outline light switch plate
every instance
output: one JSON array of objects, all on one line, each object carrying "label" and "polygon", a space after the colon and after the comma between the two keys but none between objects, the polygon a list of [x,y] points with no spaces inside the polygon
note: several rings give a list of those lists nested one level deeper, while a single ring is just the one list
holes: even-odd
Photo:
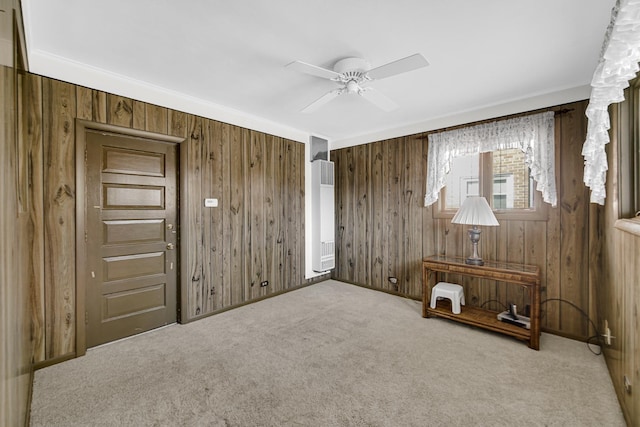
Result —
[{"label": "light switch plate", "polygon": [[212,207],[217,207],[218,205],[218,199],[216,198],[205,198],[204,201],[204,206],[207,207],[211,208]]}]

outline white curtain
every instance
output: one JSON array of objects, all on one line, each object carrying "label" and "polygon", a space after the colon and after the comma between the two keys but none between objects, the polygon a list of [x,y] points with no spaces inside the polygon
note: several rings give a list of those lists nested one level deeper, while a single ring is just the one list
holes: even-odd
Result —
[{"label": "white curtain", "polygon": [[605,187],[606,173],[608,167],[605,146],[609,141],[608,130],[611,126],[607,107],[612,103],[624,101],[623,91],[628,85],[628,81],[634,78],[638,70],[638,61],[640,61],[640,0],[618,0],[612,11],[611,20],[606,33],[599,62],[593,76],[591,85],[592,91],[586,113],[588,120],[587,137],[583,147],[582,154],[585,160],[584,175],[584,182],[591,190],[591,202],[603,205],[606,195]]},{"label": "white curtain", "polygon": [[427,176],[425,200],[425,207],[437,201],[441,189],[445,186],[446,174],[450,171],[452,158],[504,149],[520,148],[525,154],[525,161],[530,170],[531,175],[537,184],[537,190],[542,193],[544,201],[556,207],[557,199],[555,180],[554,112],[550,111],[544,113],[529,115],[436,133],[429,135]]}]

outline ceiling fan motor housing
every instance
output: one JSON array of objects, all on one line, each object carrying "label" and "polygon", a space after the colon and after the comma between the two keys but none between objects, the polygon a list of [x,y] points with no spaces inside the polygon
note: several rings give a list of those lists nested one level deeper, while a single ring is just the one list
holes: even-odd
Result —
[{"label": "ceiling fan motor housing", "polygon": [[344,74],[351,71],[365,73],[370,69],[370,64],[365,60],[360,58],[351,57],[340,60],[336,62],[333,68],[336,73]]},{"label": "ceiling fan motor housing", "polygon": [[336,62],[333,68],[335,72],[341,75],[334,80],[346,84],[346,91],[349,93],[360,93],[361,89],[359,85],[365,81],[369,80],[366,74],[370,68],[370,64],[362,58],[348,57],[350,58],[345,58]]}]

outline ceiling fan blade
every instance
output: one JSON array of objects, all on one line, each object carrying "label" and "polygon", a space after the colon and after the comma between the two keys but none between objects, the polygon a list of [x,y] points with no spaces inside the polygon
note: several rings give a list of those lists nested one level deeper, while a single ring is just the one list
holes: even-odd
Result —
[{"label": "ceiling fan blade", "polygon": [[311,113],[332,100],[344,92],[340,89],[336,89],[329,92],[324,95],[307,106],[301,111],[304,113]]},{"label": "ceiling fan blade", "polygon": [[375,68],[368,71],[367,74],[372,80],[378,80],[424,67],[429,65],[428,61],[420,54],[418,53],[386,64]]},{"label": "ceiling fan blade", "polygon": [[368,87],[360,93],[361,96],[379,108],[387,112],[392,111],[398,108],[398,105],[392,100],[380,92],[371,87]]},{"label": "ceiling fan blade", "polygon": [[340,74],[328,69],[309,64],[299,61],[294,61],[287,65],[288,68],[304,73],[323,78],[330,79],[338,77]]}]

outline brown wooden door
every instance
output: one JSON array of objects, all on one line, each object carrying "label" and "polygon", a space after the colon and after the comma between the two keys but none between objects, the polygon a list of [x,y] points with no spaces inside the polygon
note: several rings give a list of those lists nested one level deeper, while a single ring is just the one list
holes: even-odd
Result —
[{"label": "brown wooden door", "polygon": [[87,347],[91,347],[175,322],[177,314],[177,227],[176,144],[167,143],[98,131],[88,130],[86,134],[86,239],[87,243],[86,334]]}]

